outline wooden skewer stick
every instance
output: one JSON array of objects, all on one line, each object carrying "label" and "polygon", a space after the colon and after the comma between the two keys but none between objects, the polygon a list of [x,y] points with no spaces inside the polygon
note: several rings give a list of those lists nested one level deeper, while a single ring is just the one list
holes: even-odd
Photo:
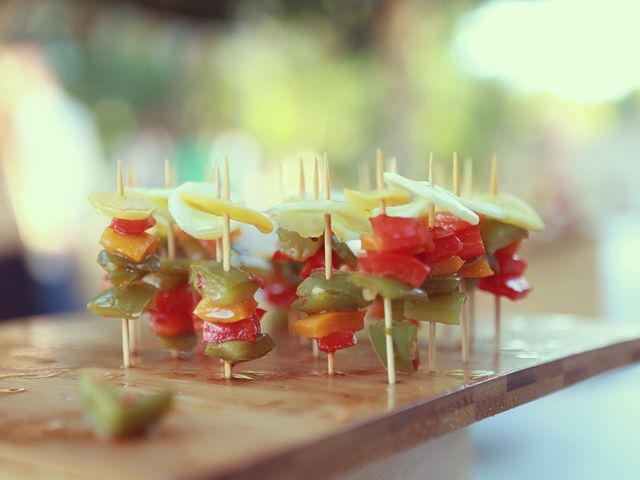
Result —
[{"label": "wooden skewer stick", "polygon": [[[461,319],[462,332],[461,339],[461,344],[462,362],[467,365],[469,358],[469,331],[468,320],[466,312],[466,309],[463,308]],[[453,157],[453,187],[455,195],[460,196],[461,194],[461,177],[457,152],[454,152]],[[462,280],[459,288],[460,292],[465,292],[466,288],[464,280]]]},{"label": "wooden skewer stick", "polygon": [[[176,256],[175,232],[173,223],[171,219],[168,219],[167,232],[167,254],[169,260],[174,260]],[[173,188],[173,176],[172,167],[170,161],[166,158],[164,166],[164,183],[166,188]],[[174,359],[179,359],[179,351],[175,348],[171,348],[171,354]]]},{"label": "wooden skewer stick", "polygon": [[[428,368],[429,372],[435,372],[436,370],[437,355],[436,344],[436,322],[433,321],[429,321],[429,333],[428,356]],[[428,207],[428,224],[429,228],[434,228],[435,224],[435,205],[433,202],[429,202]],[[434,184],[435,180],[434,169],[434,163],[433,154],[429,153],[428,178],[429,183]]]},{"label": "wooden skewer stick", "polygon": [[[494,323],[495,327],[494,332],[494,351],[496,354],[500,352],[501,334],[501,301],[500,296],[496,295],[494,298]],[[495,199],[498,194],[497,158],[495,152],[492,157],[490,190],[491,194]]]},{"label": "wooden skewer stick", "polygon": [[304,168],[303,159],[299,157],[299,197],[302,199],[306,197],[306,186]]},{"label": "wooden skewer stick", "polygon": [[[312,199],[316,201],[319,199],[319,165],[318,158],[314,157],[312,176]],[[317,339],[312,339],[312,353],[314,358],[319,357],[319,350],[318,346]]]},{"label": "wooden skewer stick", "polygon": [[[217,160],[214,167],[214,186],[216,198],[221,198],[220,172],[219,165]],[[222,239],[218,237],[215,241],[215,257],[217,262],[220,263],[222,262],[222,253],[223,249],[222,244]]]},{"label": "wooden skewer stick", "polygon": [[[324,241],[325,263],[325,280],[331,280],[333,275],[332,268],[332,236],[331,215],[327,213],[324,216]],[[331,200],[331,187],[330,168],[326,153],[324,156],[324,173],[325,185],[324,196],[325,200]],[[334,352],[327,352],[327,367],[329,375],[335,375]]]},{"label": "wooden skewer stick", "polygon": [[[127,318],[122,318],[121,324],[122,330],[122,343],[123,365],[125,369],[130,368],[131,364],[129,333],[129,323]],[[117,165],[117,189],[118,195],[124,197],[124,188],[122,166],[121,160],[118,160]]]},{"label": "wooden skewer stick", "polygon": [[[396,384],[395,360],[395,356],[393,340],[393,321],[391,300],[387,298],[383,297],[384,320],[385,326],[385,340],[388,380],[388,384]],[[376,188],[381,191],[384,187],[384,163],[381,149],[376,149]],[[382,215],[386,214],[386,203],[383,198],[380,202],[380,211]]]},{"label": "wooden skewer stick", "polygon": [[[230,218],[228,214],[223,214],[223,228],[222,249],[223,253],[222,258],[223,270],[226,272],[230,272]],[[224,200],[230,200],[230,189],[228,157],[225,156],[223,168],[223,179],[222,183],[223,195]],[[224,361],[224,378],[228,380],[232,378],[232,366],[228,361]]]},{"label": "wooden skewer stick", "polygon": [[[475,299],[476,289],[467,290],[467,300],[465,308],[467,317],[468,335],[468,343],[470,349],[474,341],[475,321]],[[471,158],[467,158],[464,165],[463,180],[463,186],[464,196],[470,199],[473,195],[473,162]]]},{"label": "wooden skewer stick", "polygon": [[398,171],[398,162],[396,157],[391,157],[389,160],[389,164],[388,171],[395,173],[399,172]]},{"label": "wooden skewer stick", "polygon": [[[128,321],[131,362],[134,366],[137,362],[141,351],[141,320],[133,320],[129,319]],[[133,167],[133,165],[130,161],[127,165],[127,187],[131,188],[136,186],[136,182],[135,173]]]}]

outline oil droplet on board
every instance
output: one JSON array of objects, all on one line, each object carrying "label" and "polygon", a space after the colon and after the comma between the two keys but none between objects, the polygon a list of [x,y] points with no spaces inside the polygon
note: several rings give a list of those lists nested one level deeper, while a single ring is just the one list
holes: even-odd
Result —
[{"label": "oil droplet on board", "polygon": [[27,390],[24,388],[0,388],[0,394],[5,395],[7,395],[21,393],[25,392]]}]

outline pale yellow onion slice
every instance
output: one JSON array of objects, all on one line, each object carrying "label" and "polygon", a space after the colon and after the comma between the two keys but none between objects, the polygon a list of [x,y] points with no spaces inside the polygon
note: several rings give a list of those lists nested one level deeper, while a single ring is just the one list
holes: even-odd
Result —
[{"label": "pale yellow onion slice", "polygon": [[[403,205],[386,207],[386,214],[393,217],[414,218],[424,217],[428,215],[428,202],[424,200],[415,200],[407,204]],[[372,213],[373,216],[378,216],[381,212],[379,208],[375,208]]]},{"label": "pale yellow onion slice", "polygon": [[507,193],[499,193],[495,198],[490,194],[486,194],[476,198],[495,205],[503,210],[505,216],[498,220],[503,223],[532,231],[542,231],[545,227],[544,222],[531,206],[522,199],[514,195]]},{"label": "pale yellow onion slice", "polygon": [[170,193],[168,202],[169,212],[180,229],[197,239],[204,240],[209,240],[221,238],[223,234],[223,217],[214,215],[197,210],[190,207],[184,201],[181,196],[182,193],[187,192],[197,193],[215,198],[216,191],[213,185],[209,183],[199,182],[186,182],[176,188]]},{"label": "pale yellow onion slice", "polygon": [[328,213],[332,215],[332,229],[338,238],[343,241],[358,238],[361,233],[366,233],[372,231],[368,219],[369,215],[367,211],[342,202],[331,200],[301,200],[284,203],[268,210],[268,214],[283,228],[294,231],[304,237],[317,237],[323,234],[324,214]]},{"label": "pale yellow onion slice", "polygon": [[372,210],[378,206],[383,199],[387,206],[394,206],[406,204],[410,202],[410,196],[406,191],[380,190],[376,190],[367,192],[363,192],[356,190],[344,189],[343,191],[346,202],[362,209],[368,210]]},{"label": "pale yellow onion slice", "polygon": [[402,176],[394,172],[384,172],[384,179],[386,183],[395,188],[403,189],[412,193],[433,203],[442,210],[449,212],[455,215],[459,218],[473,225],[477,225],[479,221],[478,215],[468,208],[463,205],[455,195],[444,189],[426,182],[415,181]]},{"label": "pale yellow onion slice", "polygon": [[125,194],[133,196],[138,196],[146,199],[152,202],[156,207],[155,217],[158,222],[162,222],[165,226],[168,225],[168,221],[171,220],[168,208],[168,199],[172,189],[169,188],[126,187],[125,190]]},{"label": "pale yellow onion slice", "polygon": [[239,204],[229,201],[190,191],[185,191],[180,193],[182,199],[190,208],[206,213],[219,216],[226,214],[231,218],[241,223],[253,225],[263,233],[270,233],[273,229],[273,225],[270,219],[266,216],[259,212]]},{"label": "pale yellow onion slice", "polygon": [[156,208],[154,204],[142,197],[134,196],[121,195],[116,192],[97,192],[89,195],[89,201],[93,208],[99,213],[108,217],[129,220],[142,220],[146,218],[154,212]]}]

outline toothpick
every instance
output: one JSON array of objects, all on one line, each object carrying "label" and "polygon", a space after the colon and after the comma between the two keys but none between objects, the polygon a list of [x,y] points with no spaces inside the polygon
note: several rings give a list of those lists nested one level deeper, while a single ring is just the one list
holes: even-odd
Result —
[{"label": "toothpick", "polygon": [[[501,301],[500,296],[496,295],[494,298],[494,350],[497,355],[500,351],[501,335]],[[498,192],[497,158],[495,152],[492,157],[491,173],[490,192],[493,197],[497,198]]]},{"label": "toothpick", "polygon": [[[467,324],[468,344],[470,349],[473,343],[475,326],[475,299],[476,289],[471,289],[467,291],[467,301],[465,307],[467,318]],[[467,158],[464,165],[463,182],[464,197],[471,198],[473,195],[473,162],[471,158]]]},{"label": "toothpick", "polygon": [[[376,188],[381,191],[384,187],[384,162],[381,150],[378,148],[376,151]],[[382,215],[386,214],[386,204],[385,200],[380,200],[380,212]]]},{"label": "toothpick", "polygon": [[[324,241],[325,263],[325,280],[332,280],[332,238],[331,215],[327,213],[324,216]],[[325,185],[324,196],[325,200],[331,200],[331,187],[330,168],[326,153],[324,156],[324,173]],[[327,352],[327,367],[329,375],[335,375],[334,352]]]},{"label": "toothpick", "polygon": [[[429,372],[435,372],[436,370],[437,355],[436,342],[436,323],[433,321],[429,321],[429,333],[428,356],[428,368]],[[430,184],[435,184],[434,165],[433,153],[429,153],[428,176],[428,180]],[[428,224],[429,228],[434,228],[435,224],[435,205],[433,202],[429,202],[428,207]]]},{"label": "toothpick", "polygon": [[[226,273],[230,271],[230,219],[229,214],[223,214],[223,233],[222,244],[223,256],[222,261],[223,265],[223,269]],[[223,200],[230,200],[229,164],[227,155],[224,158],[222,187],[223,191]],[[232,378],[232,369],[231,365],[228,361],[224,361],[224,378],[228,380]]]},{"label": "toothpick", "polygon": [[398,165],[397,158],[395,157],[391,157],[389,160],[389,164],[388,171],[395,173],[399,172],[398,171]]},{"label": "toothpick", "polygon": [[[220,171],[218,162],[216,160],[214,168],[214,186],[216,198],[220,198],[221,194],[220,177]],[[218,237],[215,241],[215,257],[217,262],[220,263],[222,262],[222,249],[223,251],[222,243],[222,239]]]},{"label": "toothpick", "polygon": [[[130,358],[132,365],[136,365],[141,351],[141,321],[129,319],[128,322],[129,334]],[[131,188],[136,186],[136,182],[135,173],[132,162],[127,162],[127,187]]]},{"label": "toothpick", "polygon": [[[312,200],[319,200],[319,165],[318,158],[314,157],[312,176]],[[312,339],[312,353],[314,358],[319,357],[319,349],[317,339]],[[333,369],[333,358],[331,358],[332,366],[327,370],[332,371]]]},{"label": "toothpick", "polygon": [[[123,367],[126,369],[130,368],[131,364],[129,333],[129,323],[127,318],[122,318],[121,323],[122,348],[123,360]],[[122,160],[117,160],[117,189],[118,195],[124,197],[124,186],[123,177]]]},{"label": "toothpick", "polygon": [[303,200],[306,196],[305,177],[303,160],[300,156],[299,161],[299,197]]},{"label": "toothpick", "polygon": [[[391,304],[391,300],[383,297],[385,332],[386,360],[387,364],[388,384],[396,384],[395,365],[395,356],[393,340],[393,320]],[[381,191],[384,187],[384,163],[381,149],[376,149],[376,188]],[[386,214],[386,201],[380,200],[380,211],[382,215]]]},{"label": "toothpick", "polygon": [[[168,225],[167,236],[167,240],[168,258],[171,260],[175,259],[176,255],[175,236],[173,222],[169,218]],[[170,161],[165,159],[164,176],[165,188],[173,188],[173,182],[172,167]]]},{"label": "toothpick", "polygon": [[[462,361],[464,364],[468,363],[469,353],[469,332],[468,321],[466,313],[466,309],[463,309],[461,316],[461,328],[462,326],[461,345]],[[460,197],[461,191],[461,183],[459,163],[457,153],[454,151],[453,158],[453,174],[452,172],[454,194]],[[460,284],[459,289],[460,292],[465,292],[465,284],[463,279]]]}]

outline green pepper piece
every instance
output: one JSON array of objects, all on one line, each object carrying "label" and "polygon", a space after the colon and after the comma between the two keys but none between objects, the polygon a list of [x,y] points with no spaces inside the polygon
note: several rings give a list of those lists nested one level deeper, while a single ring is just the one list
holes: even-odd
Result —
[{"label": "green pepper piece", "polygon": [[204,353],[210,357],[223,359],[233,365],[243,362],[259,358],[270,352],[275,346],[273,339],[267,334],[261,334],[255,342],[242,341],[238,340],[221,343],[208,343],[205,349]]},{"label": "green pepper piece", "polygon": [[[419,363],[419,357],[417,337],[417,327],[410,322],[394,321],[392,324],[392,333],[394,348],[395,370],[410,374],[415,372]],[[369,333],[371,342],[375,352],[382,365],[387,369],[386,345],[385,324],[383,319],[369,327]]]},{"label": "green pepper piece", "polygon": [[177,245],[184,253],[187,258],[192,261],[198,261],[210,259],[212,258],[212,254],[201,242],[191,236],[176,235]]},{"label": "green pepper piece", "polygon": [[357,266],[358,262],[357,258],[351,250],[346,243],[339,241],[335,235],[333,235],[332,240],[332,248],[342,262],[354,270]]},{"label": "green pepper piece", "polygon": [[196,335],[187,333],[189,334],[164,337],[158,337],[162,346],[168,349],[172,349],[185,352],[191,352],[195,346],[196,342]]},{"label": "green pepper piece", "polygon": [[462,308],[466,299],[466,294],[461,292],[453,292],[448,294],[431,296],[427,302],[412,300],[405,301],[405,314],[407,318],[422,321],[431,321],[451,325],[459,325]]},{"label": "green pepper piece", "polygon": [[222,264],[214,261],[200,262],[192,264],[191,269],[191,283],[195,289],[199,291],[203,296],[221,305],[230,305],[249,297],[252,297],[258,288],[258,285],[252,279],[250,275],[233,266],[228,272],[224,271]]},{"label": "green pepper piece", "polygon": [[398,281],[373,275],[368,275],[360,273],[351,273],[350,276],[352,283],[364,289],[368,289],[377,292],[380,296],[392,300],[400,298],[427,298],[427,294],[422,290],[417,288],[413,288],[408,285]]},{"label": "green pepper piece", "polygon": [[123,436],[127,436],[141,433],[159,421],[162,416],[171,408],[173,401],[173,394],[169,391],[165,391],[155,394],[151,394],[132,399],[123,396],[111,385],[91,372],[83,372],[80,377],[80,395],[86,416],[96,435],[100,437],[109,439]]},{"label": "green pepper piece", "polygon": [[140,317],[151,303],[157,293],[157,289],[153,286],[142,282],[138,282],[133,284],[126,289],[120,289],[113,287],[97,295],[87,306],[89,310],[103,317],[118,318],[136,319]]},{"label": "green pepper piece", "polygon": [[272,263],[275,273],[279,274],[282,279],[285,282],[290,285],[298,285],[301,281],[300,273],[305,265],[301,262],[279,261],[273,261]]},{"label": "green pepper piece", "polygon": [[486,251],[490,253],[494,253],[497,250],[505,247],[520,239],[527,238],[528,236],[528,231],[521,228],[510,225],[497,221],[487,219],[480,224],[480,232]]},{"label": "green pepper piece", "polygon": [[98,255],[97,262],[108,274],[110,282],[115,286],[119,288],[126,288],[134,282],[142,278],[148,273],[157,271],[160,267],[160,261],[158,256],[153,254],[149,255],[141,262],[137,263],[121,255],[110,253],[103,249]]},{"label": "green pepper piece", "polygon": [[149,274],[144,277],[144,282],[149,284],[155,287],[160,290],[169,290],[174,288],[180,283],[184,282],[184,277],[181,275],[169,273],[169,272],[160,271]]},{"label": "green pepper piece", "polygon": [[279,251],[296,261],[300,262],[304,262],[315,254],[323,244],[322,239],[314,237],[305,238],[293,231],[279,228],[277,232],[278,238],[278,247]]},{"label": "green pepper piece", "polygon": [[314,272],[299,285],[296,292],[299,297],[310,297],[325,292],[341,295],[345,295],[350,297],[357,303],[360,308],[367,306],[369,302],[365,301],[362,294],[362,289],[351,281],[351,273],[337,271],[333,272],[332,280],[326,280],[323,271],[319,270]]},{"label": "green pepper piece", "polygon": [[360,302],[356,299],[348,295],[334,293],[323,290],[321,292],[308,296],[300,297],[292,303],[292,308],[307,313],[316,313],[328,311],[354,311],[360,308]]},{"label": "green pepper piece", "polygon": [[450,293],[456,291],[460,283],[460,276],[457,274],[449,274],[447,275],[441,275],[430,277],[428,277],[421,287],[429,296],[434,295],[441,295]]}]

